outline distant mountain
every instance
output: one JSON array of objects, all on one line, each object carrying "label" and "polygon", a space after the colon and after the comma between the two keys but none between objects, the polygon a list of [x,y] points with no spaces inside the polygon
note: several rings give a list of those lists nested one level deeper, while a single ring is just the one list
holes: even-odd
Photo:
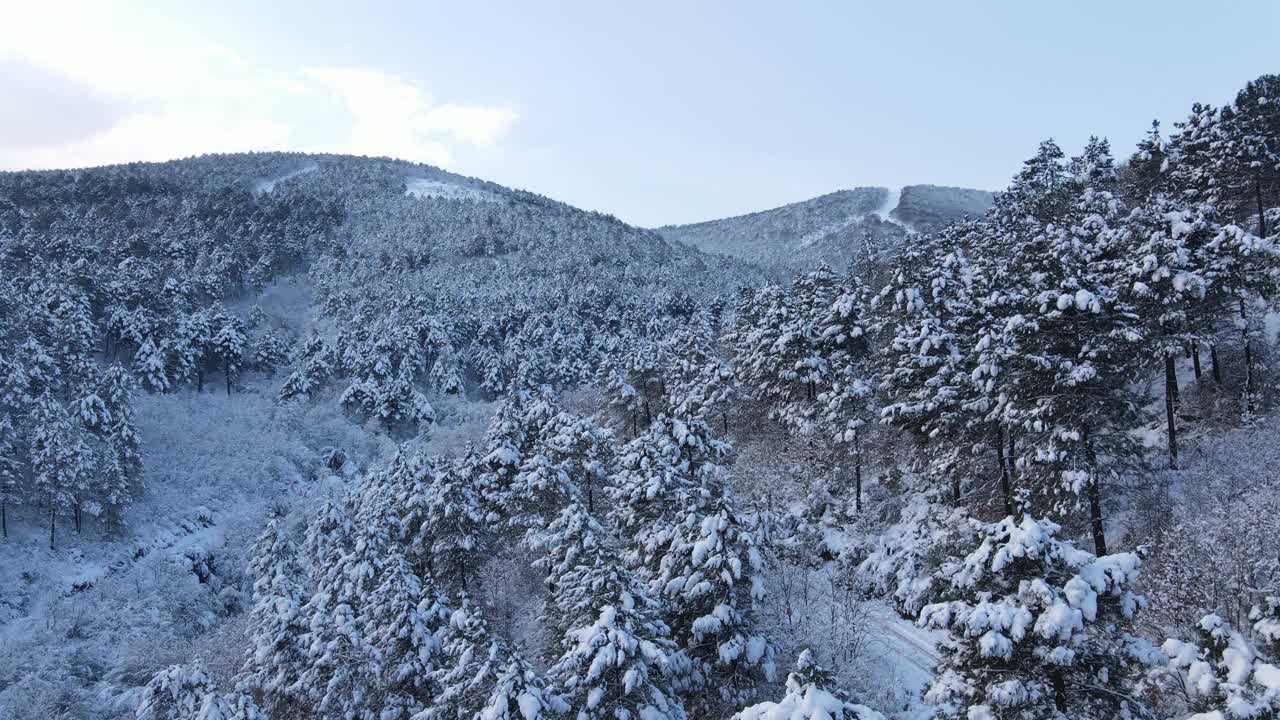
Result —
[{"label": "distant mountain", "polygon": [[979,190],[914,184],[897,190],[881,187],[865,187],[839,191],[756,213],[698,223],[657,228],[664,237],[705,251],[744,259],[770,268],[792,270],[825,262],[838,268],[895,249],[912,232],[932,232],[959,218],[981,214],[992,204],[993,193]]}]

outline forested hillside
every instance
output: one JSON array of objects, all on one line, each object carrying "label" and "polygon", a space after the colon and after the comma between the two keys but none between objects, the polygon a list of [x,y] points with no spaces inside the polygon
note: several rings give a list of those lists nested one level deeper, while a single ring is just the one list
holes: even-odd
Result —
[{"label": "forested hillside", "polygon": [[1280,76],[1262,76],[1221,107],[1198,104],[1166,134],[1157,124],[1137,148],[1115,154],[1105,138],[1069,151],[1046,139],[995,197],[947,188],[863,189],[716,224],[646,231],[536,195],[397,160],[275,153],[201,157],[168,163],[0,175],[0,717],[405,720],[1030,718],[1215,720],[1280,717],[1280,475],[1276,471],[1276,315],[1280,281]]}]

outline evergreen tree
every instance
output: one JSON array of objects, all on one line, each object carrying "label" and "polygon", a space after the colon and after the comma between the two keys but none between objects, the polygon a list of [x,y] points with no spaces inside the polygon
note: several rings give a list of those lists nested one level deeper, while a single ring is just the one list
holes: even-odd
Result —
[{"label": "evergreen tree", "polygon": [[975,523],[978,545],[971,553],[942,567],[939,578],[947,587],[939,593],[946,600],[923,607],[919,624],[949,632],[942,646],[943,660],[924,698],[939,707],[941,717],[1022,720],[1047,717],[1097,720],[1139,713],[1141,706],[1133,696],[1137,662],[1149,648],[1125,633],[1135,613],[1146,604],[1132,589],[1141,562],[1136,554],[1128,553],[1098,557],[1057,539],[1058,525],[1026,516],[1020,522],[1011,517],[992,524]]},{"label": "evergreen tree", "polygon": [[1266,661],[1249,641],[1218,616],[1211,614],[1203,617],[1198,624],[1198,643],[1169,639],[1161,646],[1168,663],[1152,671],[1152,681],[1168,705],[1176,708],[1180,717],[1203,718],[1219,718],[1223,720],[1264,720],[1280,716],[1280,668]]},{"label": "evergreen tree", "polygon": [[304,707],[294,692],[307,660],[307,649],[304,643],[308,628],[303,609],[307,599],[303,584],[306,574],[294,545],[283,527],[281,518],[272,517],[251,550],[249,570],[254,579],[252,608],[249,614],[249,645],[237,684],[238,691],[257,693],[271,716],[283,719],[301,715]]},{"label": "evergreen tree", "polygon": [[424,591],[423,584],[399,551],[392,549],[378,585],[361,610],[361,624],[368,629],[368,641],[381,662],[382,676],[379,682],[379,720],[405,720],[431,704],[436,691],[431,681],[439,660],[440,644],[436,634],[445,619],[440,616],[440,601],[431,590]]},{"label": "evergreen tree", "polygon": [[816,663],[809,649],[804,649],[797,658],[795,670],[789,674],[786,683],[786,694],[780,702],[764,702],[744,708],[733,716],[733,720],[884,720],[881,714],[865,706],[851,702],[844,692],[835,687],[833,675]]},{"label": "evergreen tree", "polygon": [[214,319],[213,324],[216,329],[210,343],[210,352],[220,362],[225,377],[227,395],[230,396],[233,382],[243,365],[247,344],[242,321],[238,318],[225,313],[218,313]]},{"label": "evergreen tree", "polygon": [[30,454],[32,475],[32,495],[48,508],[50,524],[50,549],[55,547],[55,519],[58,511],[72,507],[76,501],[91,485],[97,466],[97,460],[86,432],[73,423],[65,407],[45,393],[35,404],[31,419],[32,425]]}]

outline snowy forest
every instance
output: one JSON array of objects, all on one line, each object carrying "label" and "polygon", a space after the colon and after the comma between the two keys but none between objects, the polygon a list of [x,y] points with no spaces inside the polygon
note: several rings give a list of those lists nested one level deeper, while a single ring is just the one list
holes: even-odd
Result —
[{"label": "snowy forest", "polygon": [[[853,259],[847,267],[762,262],[766,233],[753,234],[752,259],[715,252],[537,195],[395,159],[260,152],[80,170],[0,172],[0,718],[172,720],[1043,720],[1264,720],[1280,714],[1280,75],[1266,75],[1119,150],[1100,137],[1077,149],[1042,141],[985,212],[916,228],[864,191],[847,219],[822,211]],[[876,251],[849,227],[875,213]]]}]

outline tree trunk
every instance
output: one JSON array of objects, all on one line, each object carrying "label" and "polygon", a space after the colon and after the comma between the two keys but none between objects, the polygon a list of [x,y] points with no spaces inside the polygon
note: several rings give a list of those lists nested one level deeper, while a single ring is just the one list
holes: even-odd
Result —
[{"label": "tree trunk", "polygon": [[1085,426],[1083,434],[1083,440],[1085,447],[1086,458],[1090,466],[1087,490],[1090,512],[1091,531],[1095,547],[1095,554],[1100,557],[1107,554],[1104,520],[1102,510],[1101,490],[1097,475],[1093,467],[1095,458],[1091,444],[1089,427]]},{"label": "tree trunk", "polygon": [[855,429],[853,443],[854,441],[855,479],[855,512],[860,514],[862,509],[862,461],[859,437]]},{"label": "tree trunk", "polygon": [[1201,379],[1202,373],[1200,350],[1198,342],[1191,345],[1191,355],[1193,362],[1194,377],[1197,381]]},{"label": "tree trunk", "polygon": [[1006,516],[1012,517],[1015,511],[1010,477],[1004,451],[1005,443],[1003,430],[997,427],[997,435],[995,444],[1000,476],[1001,488]]},{"label": "tree trunk", "polygon": [[203,369],[197,371],[198,394],[203,392],[204,378],[204,373]]},{"label": "tree trunk", "polygon": [[1010,495],[1016,512],[1017,508],[1016,497],[1012,489],[1017,487],[1016,464],[1016,450],[1014,433],[1012,428],[1006,428],[1008,439],[1008,452],[1007,459],[1011,490]]},{"label": "tree trunk", "polygon": [[49,535],[50,549],[55,551],[55,514],[56,510],[54,505],[51,502],[50,507],[50,518]]},{"label": "tree trunk", "polygon": [[1065,680],[1062,669],[1054,669],[1051,673],[1051,682],[1053,687],[1055,707],[1059,713],[1066,713],[1068,710]]},{"label": "tree trunk", "polygon": [[1267,238],[1267,227],[1265,215],[1263,198],[1261,188],[1261,179],[1255,176],[1255,197],[1259,220],[1260,238]]},{"label": "tree trunk", "polygon": [[1247,412],[1253,413],[1255,409],[1254,404],[1254,381],[1252,348],[1249,333],[1247,310],[1245,299],[1241,297],[1239,301],[1240,314],[1243,326],[1242,331],[1245,368],[1245,403]]},{"label": "tree trunk", "polygon": [[73,511],[73,524],[77,535],[81,534],[82,530],[82,510],[80,502],[76,501]]},{"label": "tree trunk", "polygon": [[1166,351],[1165,358],[1165,399],[1167,426],[1167,435],[1169,458],[1169,467],[1174,470],[1177,466],[1178,450],[1176,420],[1176,414],[1178,401],[1177,392],[1177,381],[1174,356]]},{"label": "tree trunk", "polygon": [[1212,372],[1214,383],[1221,384],[1222,378],[1218,353],[1216,346],[1216,344],[1211,344],[1210,349]]},{"label": "tree trunk", "polygon": [[958,474],[954,474],[952,482],[952,488],[953,502],[956,506],[960,506],[961,502],[961,481]]},{"label": "tree trunk", "polygon": [[0,499],[0,531],[3,535],[3,537],[7,539],[7,502]]},{"label": "tree trunk", "polygon": [[227,396],[230,397],[232,389],[232,374],[229,359],[224,362],[224,371],[226,378],[226,388]]}]

